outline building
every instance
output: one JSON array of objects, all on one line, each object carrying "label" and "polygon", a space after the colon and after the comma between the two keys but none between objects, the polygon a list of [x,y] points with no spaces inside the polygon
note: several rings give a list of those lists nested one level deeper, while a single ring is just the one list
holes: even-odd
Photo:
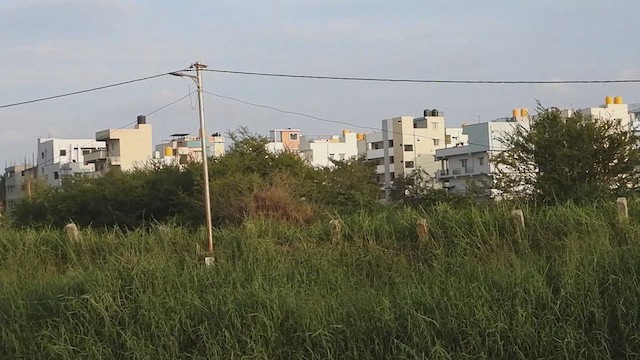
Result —
[{"label": "building", "polygon": [[491,162],[491,158],[503,151],[504,147],[501,140],[504,135],[513,132],[519,125],[528,129],[530,122],[527,109],[514,109],[513,116],[509,118],[502,118],[490,122],[468,125],[463,128],[463,134],[468,136],[468,144],[436,150],[436,158],[441,164],[441,168],[436,177],[445,189],[455,192],[466,192],[470,186],[478,185],[483,187],[492,184],[492,176],[497,170],[495,164]]},{"label": "building", "polygon": [[612,97],[606,95],[604,104],[599,106],[599,107],[585,108],[577,110],[569,109],[561,110],[562,115],[566,117],[571,116],[575,111],[587,116],[591,116],[596,119],[603,120],[619,120],[623,126],[628,127],[633,126],[635,119],[635,114],[630,111],[629,105],[624,103],[622,97],[618,96]]},{"label": "building", "polygon": [[365,135],[352,132],[348,130],[344,130],[340,136],[322,137],[314,138],[306,136],[301,137],[298,149],[300,156],[311,165],[315,167],[329,167],[334,166],[332,160],[342,161],[356,158],[366,153],[366,146]]},{"label": "building", "polygon": [[35,186],[35,179],[37,172],[37,167],[29,165],[15,165],[5,169],[5,174],[6,178],[5,183],[5,187],[6,201],[5,208],[8,213],[22,198],[30,196]]},{"label": "building", "polygon": [[462,128],[467,125],[463,125],[463,127],[456,128],[451,128],[447,127],[445,130],[445,147],[460,146],[468,144],[468,136],[464,132]]},{"label": "building", "polygon": [[145,166],[153,157],[152,127],[151,124],[147,124],[145,116],[140,115],[134,128],[116,129],[107,129],[96,133],[96,140],[105,142],[105,149],[96,151],[86,154],[84,159],[87,164],[95,164],[95,172],[102,173],[111,170],[129,171],[139,167]]},{"label": "building", "polygon": [[[186,164],[192,162],[202,162],[202,153],[200,137],[193,135],[179,133],[170,135],[172,139],[155,146],[155,151],[154,158],[159,159],[166,159],[175,164]],[[219,157],[225,154],[225,138],[218,133],[214,133],[206,139],[207,153],[207,157]]]},{"label": "building", "polygon": [[51,138],[39,138],[37,145],[37,161],[36,163],[38,179],[49,186],[61,186],[63,178],[71,176],[76,176],[94,172],[96,168],[91,164],[85,164],[85,157],[87,154],[105,149],[105,143],[94,139],[73,139]]},{"label": "building", "polygon": [[269,140],[266,146],[268,151],[273,152],[279,152],[288,151],[298,153],[299,147],[300,146],[301,130],[288,128],[289,129],[275,129],[270,131]]},{"label": "building", "polygon": [[[404,116],[382,120],[382,131],[366,135],[367,149],[367,159],[377,163],[376,171],[379,181],[385,190],[385,197],[388,197],[394,179],[401,175],[410,173],[416,170],[423,170],[435,179],[439,164],[435,159],[436,150],[445,146],[445,122],[444,113],[434,110],[426,109],[421,117]],[[434,186],[438,184],[434,180]]]}]

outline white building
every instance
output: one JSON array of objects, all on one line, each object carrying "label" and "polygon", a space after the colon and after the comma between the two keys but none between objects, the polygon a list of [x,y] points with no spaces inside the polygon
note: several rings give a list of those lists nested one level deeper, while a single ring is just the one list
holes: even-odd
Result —
[{"label": "white building", "polygon": [[72,139],[50,138],[39,138],[37,146],[38,150],[37,155],[37,177],[44,183],[50,186],[61,186],[63,177],[80,175],[95,172],[95,167],[91,164],[85,164],[85,155],[97,151],[105,149],[105,142],[92,139]]},{"label": "white building", "polygon": [[[163,160],[164,163],[171,164],[178,164],[183,165],[192,162],[202,162],[202,146],[199,135],[190,135],[186,133],[171,134],[172,139],[164,142],[155,146],[155,151],[154,158]],[[214,133],[206,139],[207,157],[219,157],[224,155],[225,151],[225,138],[218,133]]]},{"label": "white building", "polygon": [[501,141],[505,134],[511,133],[519,126],[529,128],[529,118],[525,116],[515,116],[517,117],[499,119],[494,121],[464,126],[463,133],[468,136],[468,144],[436,150],[436,158],[442,165],[437,177],[444,188],[454,192],[464,192],[473,184],[483,186],[492,184],[492,174],[496,172],[496,166],[490,159],[505,149]]},{"label": "white building", "polygon": [[7,212],[11,210],[22,198],[30,196],[35,186],[35,175],[37,168],[30,165],[14,165],[5,169],[5,177],[6,175],[5,186],[6,202],[5,207]]},{"label": "white building", "polygon": [[332,160],[342,161],[356,158],[366,153],[366,143],[364,134],[358,134],[344,129],[341,136],[332,136],[329,138],[313,138],[306,136],[302,136],[300,142],[298,150],[301,157],[311,165],[315,167],[329,167],[334,166]]},{"label": "white building", "polygon": [[455,128],[446,127],[445,132],[445,147],[449,147],[466,145],[468,142],[468,135],[463,132],[465,124],[463,127]]},{"label": "white building", "polygon": [[404,116],[382,120],[382,131],[366,135],[367,147],[367,159],[377,162],[376,172],[378,176],[378,180],[383,186],[385,190],[385,197],[388,197],[394,179],[401,175],[410,173],[416,170],[423,170],[435,178],[440,165],[435,160],[436,149],[440,148],[445,146],[445,121],[443,112],[426,109],[423,117]]}]

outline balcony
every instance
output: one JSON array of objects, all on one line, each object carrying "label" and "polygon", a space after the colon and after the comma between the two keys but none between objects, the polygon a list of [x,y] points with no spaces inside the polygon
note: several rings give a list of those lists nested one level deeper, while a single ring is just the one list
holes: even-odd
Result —
[{"label": "balcony", "polygon": [[449,178],[463,176],[471,176],[480,175],[483,173],[479,172],[475,172],[474,168],[456,168],[452,169],[438,170],[436,174],[438,178]]},{"label": "balcony", "polygon": [[108,151],[106,150],[98,150],[100,151],[95,151],[84,155],[85,163],[94,163],[104,161],[108,161],[110,165],[121,165],[121,158],[118,156],[109,156]]}]

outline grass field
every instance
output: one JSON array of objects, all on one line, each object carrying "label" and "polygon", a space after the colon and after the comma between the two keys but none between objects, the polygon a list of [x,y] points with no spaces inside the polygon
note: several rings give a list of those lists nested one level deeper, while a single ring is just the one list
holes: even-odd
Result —
[{"label": "grass field", "polygon": [[[546,358],[637,358],[640,354],[640,220],[633,202],[630,222],[618,222],[613,205],[601,204],[584,207],[564,206],[524,209],[527,223],[524,231],[508,220],[512,208],[506,205],[457,209],[442,205],[426,211],[390,209],[341,217],[344,224],[341,238],[332,238],[328,221],[320,221],[305,228],[256,219],[236,228],[219,229],[214,233],[218,249],[216,266],[204,267],[196,253],[195,242],[203,243],[204,236],[172,225],[131,232],[83,230],[83,240],[72,244],[61,230],[19,230],[0,227],[0,359],[169,359],[254,358],[275,359],[376,358],[437,359],[486,358],[519,359]],[[420,242],[414,226],[419,218],[427,218],[431,237]]]}]

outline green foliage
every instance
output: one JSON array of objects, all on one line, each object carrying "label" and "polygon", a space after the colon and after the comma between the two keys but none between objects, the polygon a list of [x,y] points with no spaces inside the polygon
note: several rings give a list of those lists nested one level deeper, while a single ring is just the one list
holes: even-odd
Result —
[{"label": "green foliage", "polygon": [[580,202],[626,194],[637,189],[640,182],[640,136],[616,119],[606,120],[595,119],[577,112],[566,118],[561,115],[560,111],[553,109],[541,109],[541,113],[533,120],[529,130],[520,127],[513,133],[505,136],[504,143],[509,150],[503,152],[494,159],[495,163],[503,166],[496,177],[497,187],[511,197],[523,195],[542,202],[562,202],[570,200]]},{"label": "green foliage", "polygon": [[[542,358],[585,359],[635,358],[640,351],[640,274],[636,269],[640,259],[640,226],[637,200],[631,200],[631,221],[618,223],[613,204],[604,203],[524,208],[527,228],[514,227],[509,221],[510,205],[500,203],[491,208],[472,206],[457,210],[444,203],[426,210],[385,208],[370,212],[354,212],[341,216],[344,234],[340,243],[331,243],[330,227],[324,220],[304,227],[263,219],[251,219],[242,226],[216,230],[216,265],[207,268],[198,261],[193,242],[204,234],[175,226],[160,226],[124,233],[118,230],[95,232],[83,230],[82,242],[69,242],[62,231],[0,229],[0,352],[2,358],[49,359],[204,359],[231,358],[304,359],[323,358],[538,359]],[[417,218],[429,219],[429,242],[419,242],[415,227]]]},{"label": "green foliage", "polygon": [[474,194],[462,194],[451,192],[441,189],[435,187],[435,179],[423,170],[415,170],[408,174],[403,174],[394,179],[394,185],[391,194],[391,200],[406,205],[414,207],[418,206],[423,207],[434,206],[441,203],[446,203],[458,206],[467,206],[473,203],[477,196]]},{"label": "green foliage", "polygon": [[[373,168],[361,160],[337,162],[331,168],[315,169],[309,166],[297,155],[289,152],[273,153],[266,150],[266,139],[241,128],[229,136],[234,142],[230,150],[225,156],[209,159],[209,171],[213,221],[215,225],[239,224],[252,217],[264,217],[301,224],[306,223],[321,212],[354,211],[375,203],[377,198],[377,186],[374,182]],[[150,163],[147,167],[128,172],[109,172],[101,178],[74,178],[55,189],[44,189],[31,198],[19,203],[11,214],[14,223],[20,226],[43,225],[62,226],[71,220],[82,226],[134,228],[156,221],[174,220],[183,225],[196,226],[204,222],[202,175],[202,164],[191,163],[183,169]]]}]

